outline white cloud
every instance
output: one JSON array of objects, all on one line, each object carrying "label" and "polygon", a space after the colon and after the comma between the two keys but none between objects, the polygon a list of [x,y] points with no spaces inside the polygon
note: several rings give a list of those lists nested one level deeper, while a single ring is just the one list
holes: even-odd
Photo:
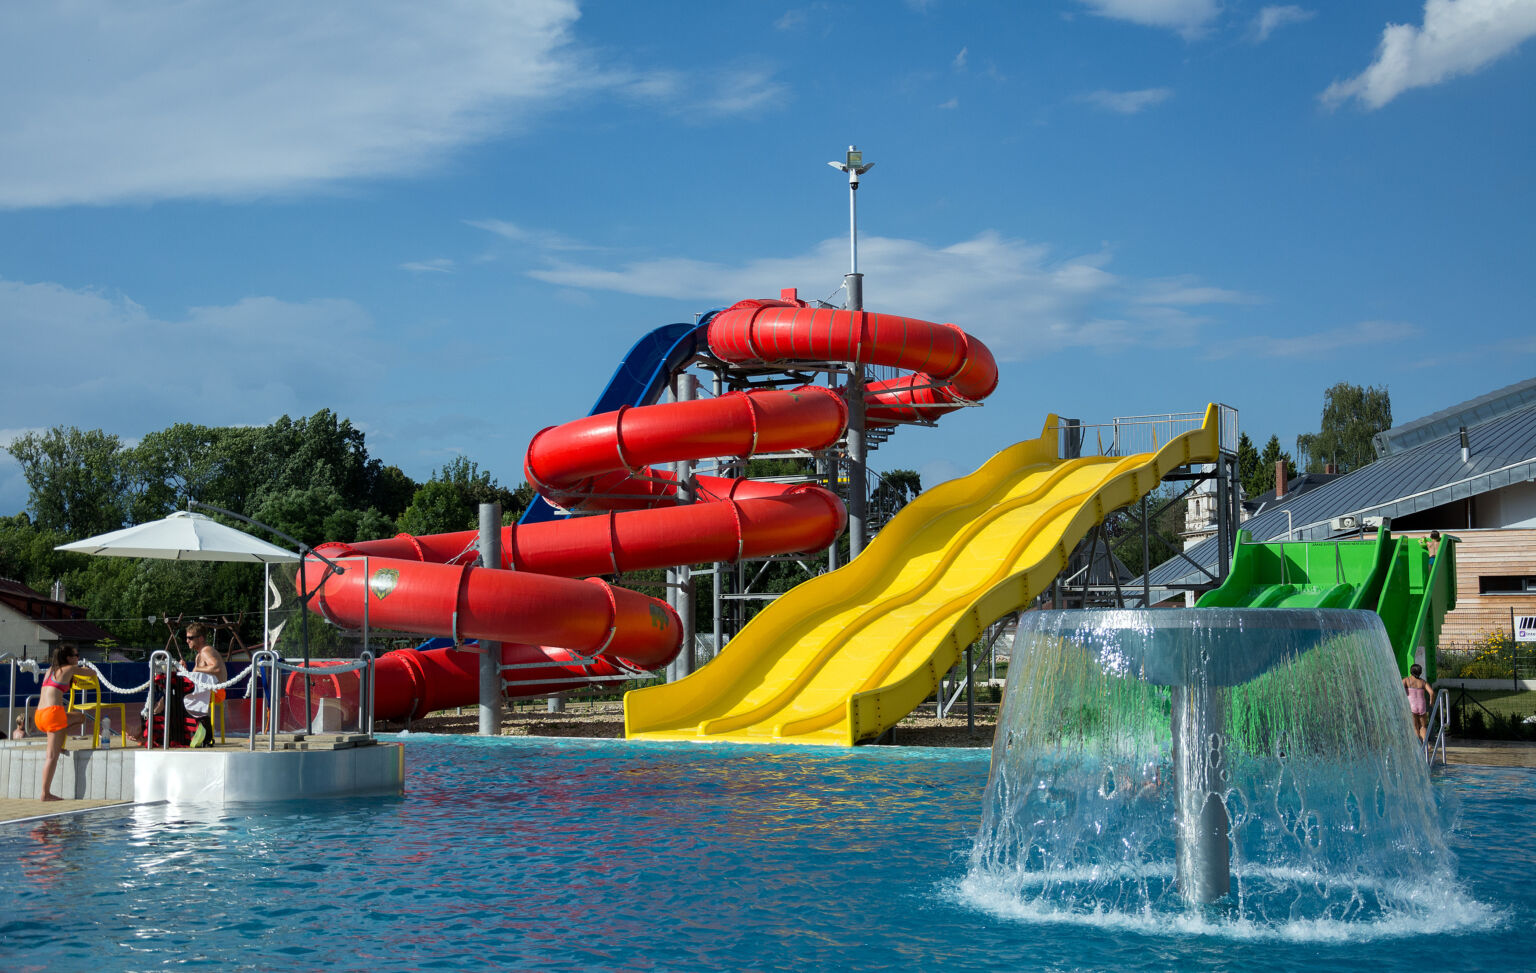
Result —
[{"label": "white cloud", "polygon": [[1078,0],[1101,16],[1147,26],[1172,29],[1188,39],[1202,35],[1207,25],[1221,12],[1218,0]]},{"label": "white cloud", "polygon": [[[1144,280],[1119,277],[1108,270],[1108,252],[1061,257],[1046,246],[988,232],[941,248],[917,241],[879,237],[860,238],[860,267],[872,284],[865,293],[871,309],[896,308],[911,316],[953,321],[984,339],[1002,357],[1034,357],[1055,349],[1085,346],[1111,348],[1149,342],[1189,343],[1202,321],[1186,310],[1197,306],[1250,300],[1237,292],[1203,286],[1192,277]],[[847,258],[846,239],[831,239],[804,254],[779,258],[761,258],[738,265],[676,257],[629,262],[614,268],[559,260],[529,276],[557,286],[693,301],[734,301],[744,294],[776,295],[783,286],[799,286],[806,298],[824,297],[842,276]]]},{"label": "white cloud", "polygon": [[938,108],[942,110],[951,110],[958,109],[959,105],[959,101],[958,98],[950,98],[950,99],[938,105]]},{"label": "white cloud", "polygon": [[773,69],[761,67],[720,72],[711,90],[707,92],[699,99],[697,108],[711,115],[731,115],[752,113],[784,103],[789,91],[788,85],[773,78]]},{"label": "white cloud", "polygon": [[568,237],[556,232],[527,228],[506,220],[490,218],[477,220],[465,220],[466,225],[488,232],[505,240],[530,246],[537,249],[561,251],[572,251],[595,250],[600,248]]},{"label": "white cloud", "polygon": [[458,149],[490,137],[515,133],[533,117],[582,97],[603,94],[709,116],[758,111],[783,101],[788,90],[768,69],[649,71],[612,65],[576,42],[579,12],[576,0],[338,0],[327,4],[217,3],[153,0],[126,5],[105,0],[78,0],[69,4],[0,4],[0,177],[0,209],[182,198],[242,198],[310,191],[348,179],[407,176],[430,168]]},{"label": "white cloud", "polygon": [[1295,5],[1267,6],[1261,9],[1253,24],[1252,37],[1257,44],[1267,40],[1273,32],[1281,27],[1305,22],[1315,17],[1315,12]]},{"label": "white cloud", "polygon": [[807,19],[807,12],[802,9],[792,9],[785,12],[774,24],[775,28],[782,31],[792,30],[805,26]]},{"label": "white cloud", "polygon": [[1252,357],[1325,359],[1346,350],[1386,346],[1398,346],[1420,336],[1423,329],[1411,324],[1387,321],[1366,321],[1357,324],[1318,332],[1277,335],[1229,336],[1210,348],[1207,358],[1224,358],[1237,356]]},{"label": "white cloud", "polygon": [[0,318],[16,359],[38,363],[36,376],[20,376],[0,387],[0,414],[27,426],[78,424],[91,429],[111,418],[111,431],[139,432],[180,420],[220,425],[267,421],[284,411],[304,411],[317,399],[347,395],[384,361],[371,317],[351,300],[321,299],[299,303],[254,296],[230,305],[191,308],[176,320],[161,318],[125,296],[65,288],[56,284],[0,280]]},{"label": "white cloud", "polygon": [[1408,89],[1434,85],[1449,79],[1474,72],[1508,54],[1536,32],[1536,0],[1426,0],[1422,27],[1390,23],[1384,30],[1375,61],[1359,75],[1347,81],[1333,83],[1319,96],[1325,105],[1332,107],[1354,98],[1370,109],[1380,108]]},{"label": "white cloud", "polygon": [[958,71],[963,71],[966,67],[968,56],[968,47],[963,47],[953,60],[953,68]]},{"label": "white cloud", "polygon": [[344,178],[415,172],[462,144],[482,138],[575,84],[580,75],[564,52],[578,11],[573,0],[453,0],[427,5],[401,0],[331,5],[148,3],[127,6],[96,0],[68,4],[6,5],[0,19],[0,130],[7,148],[0,156],[0,206],[16,207],[171,197],[236,196],[286,191]]},{"label": "white cloud", "polygon": [[1165,101],[1173,95],[1173,89],[1164,87],[1129,91],[1116,91],[1100,90],[1080,96],[1080,100],[1096,105],[1104,109],[1124,114],[1134,114]]},{"label": "white cloud", "polygon": [[408,262],[400,264],[400,269],[421,273],[453,273],[455,268],[455,262],[447,258],[434,258],[429,260]]}]

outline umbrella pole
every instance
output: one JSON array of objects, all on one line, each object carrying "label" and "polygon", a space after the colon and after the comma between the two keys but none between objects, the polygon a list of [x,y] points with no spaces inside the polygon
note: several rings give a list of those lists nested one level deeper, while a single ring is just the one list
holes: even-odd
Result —
[{"label": "umbrella pole", "polygon": [[305,715],[306,724],[303,732],[308,733],[312,724],[310,683],[308,670],[310,665],[309,634],[308,619],[309,614],[307,600],[308,592],[305,569],[307,558],[300,560],[300,588],[307,595],[301,606],[301,637],[304,669],[303,680]]},{"label": "umbrella pole", "polygon": [[[263,630],[262,649],[275,651],[275,646],[271,644],[270,612],[272,607],[272,593],[273,589],[270,578],[271,562],[263,562],[265,586],[262,593],[263,605]],[[253,654],[249,658],[248,668],[253,670],[250,675],[252,681],[247,684],[248,696],[254,697],[259,695],[257,680],[259,673],[256,669],[256,661]],[[249,731],[253,750],[257,730],[253,718]],[[275,715],[269,711],[265,714],[266,720],[275,720]],[[276,671],[274,666],[274,677]]]}]

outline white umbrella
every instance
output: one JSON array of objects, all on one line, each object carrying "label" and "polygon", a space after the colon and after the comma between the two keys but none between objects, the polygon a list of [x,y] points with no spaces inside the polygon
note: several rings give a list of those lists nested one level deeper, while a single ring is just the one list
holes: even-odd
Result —
[{"label": "white umbrella", "polygon": [[272,563],[299,561],[299,555],[202,515],[185,511],[177,511],[166,518],[58,546],[59,550],[97,555],[188,560]]}]

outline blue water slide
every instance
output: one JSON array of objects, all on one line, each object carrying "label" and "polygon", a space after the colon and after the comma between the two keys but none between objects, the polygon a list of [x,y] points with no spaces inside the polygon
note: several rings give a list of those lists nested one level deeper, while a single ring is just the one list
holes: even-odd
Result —
[{"label": "blue water slide", "polygon": [[[708,323],[719,308],[704,315],[698,323],[678,323],[661,326],[640,338],[624,357],[589,413],[593,415],[614,411],[623,406],[639,406],[655,404],[667,389],[673,375],[694,357],[703,341]],[[519,520],[520,524],[538,523],[566,517],[537,495]]]}]

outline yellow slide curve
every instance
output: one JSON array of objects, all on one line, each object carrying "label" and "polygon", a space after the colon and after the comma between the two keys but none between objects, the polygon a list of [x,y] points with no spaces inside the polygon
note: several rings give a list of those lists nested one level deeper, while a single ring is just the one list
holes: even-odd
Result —
[{"label": "yellow slide curve", "polygon": [[629,692],[625,698],[626,735],[631,739],[700,740],[847,745],[874,739],[936,691],[939,679],[991,622],[1030,603],[1060,573],[1077,542],[1109,513],[1138,500],[1175,467],[1216,460],[1218,448],[1217,407],[1211,405],[1201,427],[1172,439],[1154,453],[1061,460],[1057,448],[1059,419],[1050,415],[1040,438],[1019,443],[993,456],[977,472],[929,489],[903,508],[852,563],[795,587],[754,617],[714,660],[682,681]]}]

